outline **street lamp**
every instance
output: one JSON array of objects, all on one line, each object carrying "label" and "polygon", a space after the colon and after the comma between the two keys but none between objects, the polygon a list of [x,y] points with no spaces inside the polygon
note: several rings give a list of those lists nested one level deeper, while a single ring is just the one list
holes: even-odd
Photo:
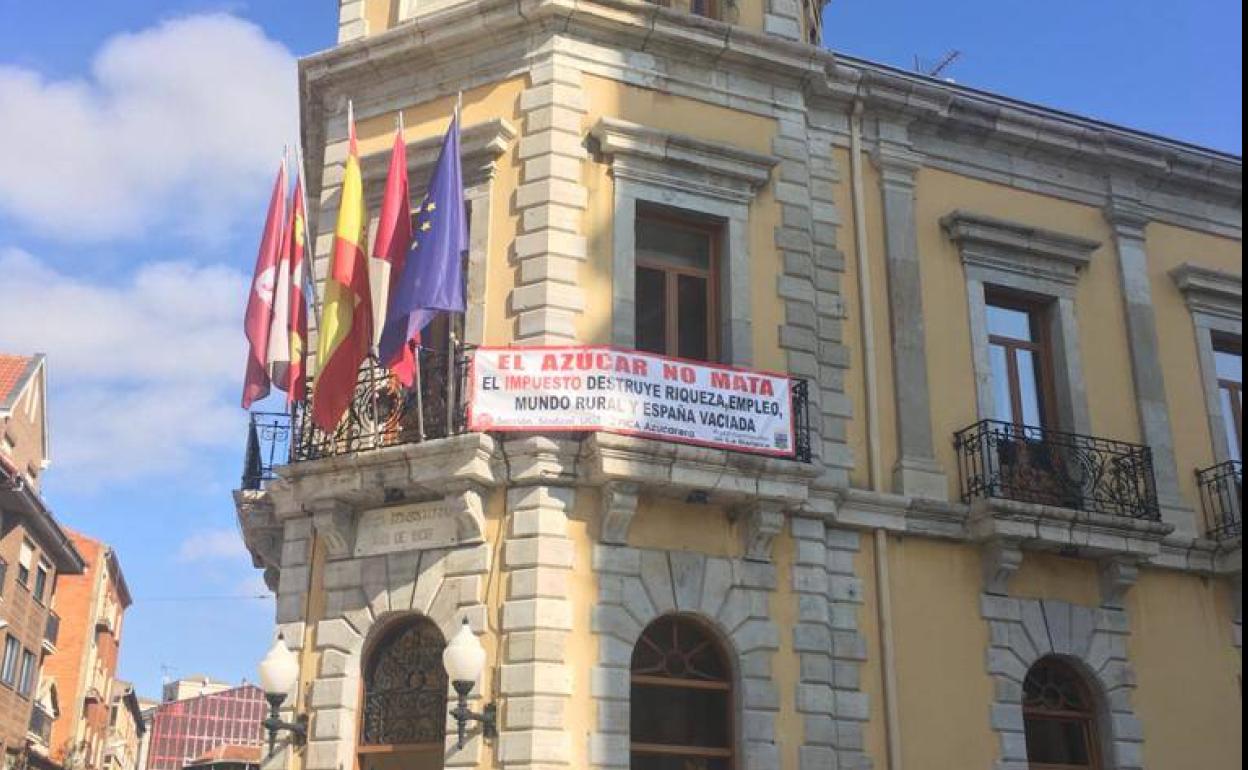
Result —
[{"label": "street lamp", "polygon": [[467,703],[468,697],[480,676],[484,666],[486,654],[484,649],[465,618],[459,630],[452,638],[443,651],[443,665],[458,696],[458,704],[449,712],[457,721],[457,751],[465,747],[467,724],[472,721],[481,722],[483,738],[490,739],[497,737],[497,707],[493,703],[485,705],[481,714],[469,710]]},{"label": "street lamp", "polygon": [[287,694],[294,686],[299,673],[299,663],[296,657],[285,644],[280,632],[274,643],[258,666],[260,683],[270,707],[269,717],[262,723],[269,735],[269,756],[275,752],[277,733],[283,730],[290,731],[293,745],[302,745],[306,736],[307,714],[299,715],[294,723],[283,722],[279,715],[279,709]]}]

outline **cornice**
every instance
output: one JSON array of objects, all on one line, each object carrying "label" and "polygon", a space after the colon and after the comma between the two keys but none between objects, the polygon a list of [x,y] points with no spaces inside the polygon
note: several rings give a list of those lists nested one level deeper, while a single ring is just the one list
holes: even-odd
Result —
[{"label": "cornice", "polygon": [[962,210],[956,210],[939,220],[948,237],[959,247],[964,264],[996,270],[1023,271],[1030,275],[1040,271],[1045,277],[1073,284],[1078,273],[1089,265],[1093,252],[1102,244],[1093,240]]},{"label": "cornice", "polygon": [[1176,286],[1183,295],[1189,307],[1193,311],[1226,318],[1237,321],[1242,320],[1242,276],[1232,274],[1188,263],[1184,263],[1170,271],[1170,275]]}]

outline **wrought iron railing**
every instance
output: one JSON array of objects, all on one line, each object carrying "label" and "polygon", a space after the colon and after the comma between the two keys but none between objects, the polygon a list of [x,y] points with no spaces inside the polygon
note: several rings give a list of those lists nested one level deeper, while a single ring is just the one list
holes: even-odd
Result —
[{"label": "wrought iron railing", "polygon": [[1215,540],[1221,540],[1242,536],[1242,520],[1241,516],[1242,496],[1242,462],[1231,460],[1197,471],[1197,478],[1206,519],[1206,532],[1208,537]]},{"label": "wrought iron railing", "polygon": [[[449,359],[446,352],[427,350],[420,352],[420,388],[403,389],[387,370],[372,361],[361,367],[350,406],[335,431],[329,434],[314,425],[306,403],[296,404],[291,413],[251,412],[241,489],[256,490],[275,477],[274,468],[284,464],[457,435],[467,431],[467,397],[470,348],[464,347]],[[795,460],[811,463],[812,453],[808,380],[793,378],[791,392],[795,434]]]},{"label": "wrought iron railing", "polygon": [[961,479],[961,492],[964,503],[979,498],[999,498],[1154,521],[1160,518],[1151,448],[1146,446],[993,420],[984,420],[956,433],[955,442]]}]

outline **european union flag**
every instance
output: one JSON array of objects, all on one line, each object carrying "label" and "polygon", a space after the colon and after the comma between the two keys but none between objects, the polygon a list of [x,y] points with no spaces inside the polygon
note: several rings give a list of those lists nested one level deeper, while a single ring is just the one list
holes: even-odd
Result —
[{"label": "european union flag", "polygon": [[380,360],[388,367],[396,363],[404,346],[421,332],[439,311],[464,312],[463,279],[463,256],[468,247],[464,193],[460,156],[459,115],[457,110],[446,133],[431,183],[414,213],[413,238],[402,272],[389,298],[386,317],[379,345]]}]

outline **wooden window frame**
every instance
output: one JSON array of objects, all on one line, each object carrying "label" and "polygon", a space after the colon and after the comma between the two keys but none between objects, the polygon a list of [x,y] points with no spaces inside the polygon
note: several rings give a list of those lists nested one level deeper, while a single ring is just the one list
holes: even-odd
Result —
[{"label": "wooden window frame", "polygon": [[654,687],[722,692],[727,693],[725,720],[727,743],[726,748],[672,744],[656,744],[633,741],[630,728],[629,745],[630,754],[685,757],[695,757],[724,760],[728,770],[735,770],[739,767],[738,759],[735,711],[736,707],[736,697],[730,657],[725,646],[719,639],[716,632],[698,619],[683,615],[666,615],[648,624],[635,644],[641,644],[646,633],[656,621],[670,618],[677,623],[698,626],[718,653],[728,674],[726,680],[707,680],[685,679],[633,673],[630,665],[630,686]]},{"label": "wooden window frame", "polygon": [[989,351],[994,345],[1004,348],[1006,354],[1007,386],[1010,396],[1013,419],[1007,421],[1021,427],[1025,424],[1021,422],[1023,413],[1022,390],[1018,362],[1018,351],[1023,350],[1031,353],[1037,370],[1037,388],[1039,399],[1040,425],[1031,427],[1055,429],[1060,427],[1054,424],[1057,413],[1056,384],[1054,377],[1053,349],[1047,318],[1050,302],[994,289],[986,289],[985,304],[987,308],[998,308],[1026,313],[1034,340],[1023,340],[988,332]]},{"label": "wooden window frame", "polygon": [[[1236,435],[1236,439],[1242,450],[1243,442],[1242,409],[1242,383],[1217,377],[1217,383],[1219,399],[1224,391],[1229,393],[1232,413]],[[1215,356],[1219,353],[1240,356],[1242,365],[1242,340],[1223,335],[1213,335],[1213,349]]]},{"label": "wooden window frame", "polygon": [[722,248],[723,224],[695,216],[682,216],[679,212],[659,207],[638,205],[634,225],[635,229],[646,221],[659,221],[673,227],[692,231],[706,236],[709,244],[707,269],[677,266],[657,260],[636,256],[634,272],[634,282],[638,270],[645,269],[661,272],[664,276],[665,320],[663,356],[681,358],[678,347],[679,318],[678,285],[680,275],[703,278],[707,283],[707,363],[718,363],[720,359],[719,330],[720,310],[720,255]]},{"label": "wooden window frame", "polygon": [[1030,721],[1077,722],[1081,728],[1089,760],[1087,765],[1075,765],[1059,763],[1046,763],[1028,760],[1028,770],[1104,770],[1099,736],[1093,694],[1084,677],[1064,660],[1046,661],[1042,659],[1032,666],[1042,662],[1065,669],[1080,690],[1085,703],[1089,703],[1089,710],[1083,711],[1038,708],[1028,705],[1023,705],[1024,727]]}]

